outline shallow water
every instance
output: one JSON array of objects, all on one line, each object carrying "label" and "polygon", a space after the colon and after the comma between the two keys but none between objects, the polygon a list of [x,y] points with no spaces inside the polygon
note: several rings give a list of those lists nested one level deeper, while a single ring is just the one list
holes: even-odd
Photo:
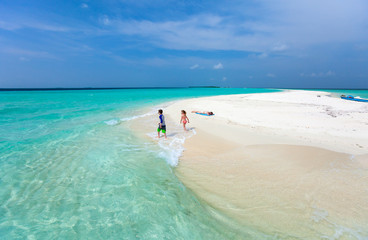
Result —
[{"label": "shallow water", "polygon": [[[243,239],[253,235],[264,236],[252,229],[246,230],[242,229],[233,221],[200,200],[181,183],[174,174],[172,165],[180,153],[157,143],[137,136],[127,123],[132,119],[156,113],[154,106],[161,106],[167,102],[183,98],[227,94],[262,92],[268,92],[273,90],[261,89],[131,89],[125,90],[38,91],[30,92],[0,92],[0,239],[77,239],[119,239]],[[177,149],[180,145],[180,140],[170,147]]]}]

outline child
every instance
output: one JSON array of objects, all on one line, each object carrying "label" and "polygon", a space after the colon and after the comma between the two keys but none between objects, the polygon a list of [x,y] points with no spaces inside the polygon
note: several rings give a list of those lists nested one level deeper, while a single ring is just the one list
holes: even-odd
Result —
[{"label": "child", "polygon": [[159,126],[157,130],[158,134],[158,138],[160,138],[160,132],[161,130],[164,135],[166,139],[167,138],[166,134],[166,130],[165,119],[163,114],[163,110],[161,109],[158,110],[159,118],[160,122],[158,124]]},{"label": "child", "polygon": [[186,123],[189,123],[189,119],[186,114],[186,111],[185,110],[181,110],[181,118],[180,123],[183,123],[183,127],[185,131],[187,131],[186,127]]}]

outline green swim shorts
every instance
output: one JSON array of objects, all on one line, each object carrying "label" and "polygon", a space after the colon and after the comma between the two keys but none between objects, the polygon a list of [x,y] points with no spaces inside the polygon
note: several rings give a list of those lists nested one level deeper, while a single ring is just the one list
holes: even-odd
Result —
[{"label": "green swim shorts", "polygon": [[162,131],[162,133],[166,133],[166,126],[164,125],[160,127],[160,125],[157,130],[158,132]]}]

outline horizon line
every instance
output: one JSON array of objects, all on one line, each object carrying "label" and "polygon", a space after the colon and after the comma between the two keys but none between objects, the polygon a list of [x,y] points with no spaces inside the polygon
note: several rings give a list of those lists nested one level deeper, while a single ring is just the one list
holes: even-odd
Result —
[{"label": "horizon line", "polygon": [[0,91],[47,91],[68,90],[109,90],[130,89],[175,89],[196,88],[245,88],[243,89],[249,88],[254,89],[258,88],[277,89],[288,89],[303,90],[307,89],[316,90],[368,90],[368,88],[287,88],[265,87],[230,87],[208,86],[188,86],[186,87],[70,87],[44,88],[0,88]]}]

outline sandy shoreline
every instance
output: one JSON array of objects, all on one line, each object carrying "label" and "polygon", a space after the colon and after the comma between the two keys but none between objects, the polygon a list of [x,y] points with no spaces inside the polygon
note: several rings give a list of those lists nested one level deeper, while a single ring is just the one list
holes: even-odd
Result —
[{"label": "sandy shoreline", "polygon": [[[180,118],[180,109],[185,109],[189,112],[193,110],[209,110],[215,112],[215,116],[206,118],[196,114],[188,113],[193,124],[189,125],[201,131],[220,136],[226,140],[237,143],[241,142],[246,144],[267,143],[276,143],[304,145],[320,147],[350,154],[363,154],[368,153],[368,104],[343,100],[338,98],[329,97],[326,92],[300,91],[286,91],[284,92],[232,95],[198,98],[179,101],[165,109],[165,114],[174,119]],[[258,139],[244,139],[241,134],[235,134],[240,131],[254,133]]]},{"label": "sandy shoreline", "polygon": [[316,239],[324,237],[335,237],[335,239],[357,239],[368,236],[368,145],[368,104],[352,102],[330,97],[325,92],[293,91],[286,92],[220,96],[190,99],[177,102],[164,109],[165,115],[175,121],[179,121],[181,108],[189,112],[193,110],[207,110],[215,112],[215,116],[209,117],[188,113],[191,122],[188,126],[194,128],[197,134],[185,142],[185,150],[175,171],[182,182],[201,198],[213,206],[244,224],[265,233],[285,239],[290,238]]}]

